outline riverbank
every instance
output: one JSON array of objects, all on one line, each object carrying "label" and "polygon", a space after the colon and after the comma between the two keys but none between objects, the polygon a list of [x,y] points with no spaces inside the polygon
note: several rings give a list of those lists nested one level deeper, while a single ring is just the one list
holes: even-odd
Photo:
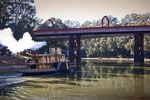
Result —
[{"label": "riverbank", "polygon": [[[93,60],[102,61],[100,60],[105,61],[134,61],[134,58],[82,58],[83,61],[88,60]],[[144,61],[149,62],[150,62],[150,59],[144,59]]]},{"label": "riverbank", "polygon": [[[25,67],[25,63],[23,58],[17,57],[8,57],[0,56],[0,74],[5,73],[15,73],[19,71],[19,69]],[[132,58],[82,58],[82,60],[83,62],[88,60],[99,61],[128,61],[133,62],[134,59]],[[145,62],[150,62],[150,59],[145,59]]]},{"label": "riverbank", "polygon": [[19,56],[0,56],[0,66],[13,66],[11,65],[15,66],[20,65],[24,65],[25,63],[25,59],[23,57]]},{"label": "riverbank", "polygon": [[25,63],[24,58],[22,58],[18,56],[19,57],[15,56],[0,56],[0,74],[7,73],[15,73],[19,71],[19,69],[25,66]]},{"label": "riverbank", "polygon": [[16,66],[13,65],[11,66],[0,66],[0,74],[6,74],[11,73],[15,73],[19,72],[19,69],[25,67],[25,65],[14,65]]}]

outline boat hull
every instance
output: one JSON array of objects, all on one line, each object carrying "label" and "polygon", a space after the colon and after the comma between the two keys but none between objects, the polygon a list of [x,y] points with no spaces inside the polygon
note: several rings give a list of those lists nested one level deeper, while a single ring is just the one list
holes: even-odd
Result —
[{"label": "boat hull", "polygon": [[35,76],[44,75],[48,75],[56,73],[56,71],[51,71],[47,72],[22,72],[22,76]]},{"label": "boat hull", "polygon": [[23,68],[18,71],[23,74],[21,75],[24,76],[29,76],[42,75],[53,74],[57,72],[68,72],[69,69],[68,62],[58,62],[60,63],[55,63],[54,62],[53,67],[49,68],[51,67],[39,68],[34,67],[36,68]]}]

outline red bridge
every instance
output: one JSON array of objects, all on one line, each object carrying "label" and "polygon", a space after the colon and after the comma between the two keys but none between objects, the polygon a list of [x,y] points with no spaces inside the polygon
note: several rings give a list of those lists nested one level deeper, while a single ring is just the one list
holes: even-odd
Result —
[{"label": "red bridge", "polygon": [[[134,37],[134,65],[143,65],[144,63],[144,34],[149,35],[150,35],[150,27],[149,25],[145,26],[124,26],[110,27],[103,27],[103,18],[102,20],[102,27],[83,28],[79,28],[63,29],[56,29],[42,30],[38,30],[34,31],[35,39],[39,40],[54,39],[68,39],[69,41],[69,59],[71,63],[74,63],[76,60],[76,64],[79,64],[81,61],[81,53],[80,49],[81,47],[80,43],[82,38],[95,38],[105,36],[105,37],[116,36],[122,36],[133,35]],[[76,57],[74,53],[74,52],[76,51]],[[109,19],[108,21],[108,26],[109,26]],[[106,15],[104,18],[106,17],[107,19]]]}]

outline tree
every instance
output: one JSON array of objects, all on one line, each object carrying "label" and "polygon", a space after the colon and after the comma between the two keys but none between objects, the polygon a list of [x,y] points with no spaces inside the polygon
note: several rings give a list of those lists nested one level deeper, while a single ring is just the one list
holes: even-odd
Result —
[{"label": "tree", "polygon": [[[139,14],[134,13],[126,15],[124,18],[123,17],[120,24],[122,25],[120,26],[130,26],[145,25],[150,25],[150,14],[149,13],[143,14]],[[128,41],[125,45],[125,48],[129,51],[131,56],[135,55],[134,54],[134,48],[133,50],[134,46],[134,38],[130,36],[128,37]],[[144,46],[145,56],[148,57],[150,56],[148,56],[149,54],[150,47],[150,43],[149,39],[150,41],[150,36],[144,36]]]},{"label": "tree", "polygon": [[38,29],[61,29],[68,28],[62,21],[61,19],[52,17],[53,18],[50,18],[44,22],[41,26],[38,27]]},{"label": "tree", "polygon": [[11,16],[7,10],[9,10],[9,6],[8,8],[9,4],[8,0],[1,0],[0,5],[0,29],[4,29],[4,28],[8,27],[6,23],[9,21],[9,17]]},{"label": "tree", "polygon": [[129,14],[125,16],[125,17],[121,19],[121,23],[119,23],[123,26],[130,26],[143,25],[150,25],[150,14],[148,13],[144,14],[140,14],[132,13],[133,14]]},{"label": "tree", "polygon": [[63,23],[69,28],[79,28],[80,27],[80,23],[77,21],[65,20]]},{"label": "tree", "polygon": [[1,0],[0,5],[1,6],[0,11],[1,16],[0,17],[0,29],[3,29],[9,27],[12,29],[14,38],[17,40],[20,40],[18,39],[22,38],[24,32],[29,32],[32,36],[32,31],[35,25],[35,21],[34,17],[36,13],[35,7],[33,6],[34,0]]},{"label": "tree", "polygon": [[92,27],[92,22],[88,21],[86,21],[80,26],[84,28],[87,27]]},{"label": "tree", "polygon": [[[117,56],[115,55],[116,53],[115,51],[117,46],[116,45],[115,37],[105,38],[106,37],[102,37],[100,38],[96,38],[84,40],[82,40],[83,43],[82,44],[83,48],[82,46],[83,49],[82,50],[86,51],[86,55],[89,57],[95,57],[104,56],[102,57],[106,56],[104,57],[113,56]],[[99,20],[87,21],[86,21],[80,26],[83,27],[101,27],[101,19],[97,19]],[[119,23],[118,19],[112,16],[108,16],[109,20],[110,19],[109,23],[110,21],[110,26],[119,26]],[[104,27],[105,25],[105,21],[107,20],[104,20]]]},{"label": "tree", "polygon": [[150,36],[145,36],[144,41],[144,48],[145,54],[144,54],[146,58],[150,58],[150,50],[149,52],[150,48]]},{"label": "tree", "polygon": [[[37,30],[42,29],[61,29],[68,28],[62,21],[61,19],[52,17],[53,18],[50,18],[38,27],[37,26]],[[64,50],[67,50],[68,48],[67,49],[68,45],[68,41],[59,40],[55,39],[53,39],[45,41],[47,42],[48,46],[55,47],[60,47]]]},{"label": "tree", "polygon": [[110,22],[110,26],[121,26],[118,24],[120,24],[119,20],[117,18],[110,15],[108,17]]}]

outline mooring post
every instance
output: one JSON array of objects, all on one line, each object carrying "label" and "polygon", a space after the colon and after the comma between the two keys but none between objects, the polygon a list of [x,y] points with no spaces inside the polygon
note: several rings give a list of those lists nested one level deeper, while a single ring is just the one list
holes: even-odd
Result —
[{"label": "mooring post", "polygon": [[134,66],[140,66],[144,65],[144,34],[136,33],[134,35]]},{"label": "mooring post", "polygon": [[74,64],[75,57],[74,50],[74,34],[71,34],[69,37],[69,56],[70,64]]},{"label": "mooring post", "polygon": [[76,65],[79,65],[81,61],[81,48],[80,50],[81,46],[81,35],[76,35],[76,42],[77,46],[76,47],[77,51],[76,60]]}]

